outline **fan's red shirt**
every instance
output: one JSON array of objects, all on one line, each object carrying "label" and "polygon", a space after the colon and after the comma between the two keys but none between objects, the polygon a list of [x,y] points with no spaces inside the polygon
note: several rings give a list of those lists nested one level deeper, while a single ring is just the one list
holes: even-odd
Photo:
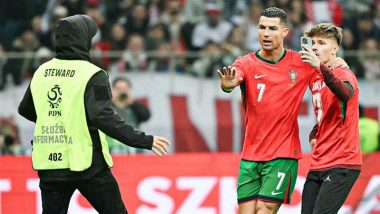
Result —
[{"label": "fan's red shirt", "polygon": [[354,93],[351,99],[346,103],[339,100],[325,84],[321,74],[316,75],[309,86],[312,92],[314,109],[315,111],[317,123],[319,124],[318,128],[318,132],[316,136],[316,143],[312,151],[312,157],[310,170],[321,170],[330,168],[336,166],[362,166],[362,159],[360,149],[360,142],[358,125],[359,115],[358,104],[359,106],[359,89],[357,80],[353,72],[347,69],[340,67],[333,70],[335,76],[347,84],[348,83],[350,88]]},{"label": "fan's red shirt", "polygon": [[266,60],[259,56],[258,52],[254,53],[250,53],[237,59],[232,66],[236,68],[237,72],[237,78],[242,77],[243,81],[241,87],[244,109],[245,107],[245,137],[242,155],[242,159],[254,161],[266,161],[278,158],[289,158],[300,159],[302,154],[299,137],[299,131],[297,119],[299,107],[305,92],[312,78],[316,73],[315,69],[301,60],[299,53],[291,50],[286,50],[280,60],[275,63]]}]

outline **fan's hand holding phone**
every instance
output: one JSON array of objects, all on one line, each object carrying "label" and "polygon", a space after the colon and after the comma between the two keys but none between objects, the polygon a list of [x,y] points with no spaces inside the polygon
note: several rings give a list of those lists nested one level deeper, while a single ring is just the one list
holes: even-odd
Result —
[{"label": "fan's hand holding phone", "polygon": [[303,45],[307,46],[311,51],[312,49],[312,39],[309,37],[303,37],[305,36],[301,37],[301,44],[302,50],[306,51],[305,50],[302,46]]},{"label": "fan's hand holding phone", "polygon": [[[312,39],[309,37],[301,37],[301,43],[302,51],[300,51],[302,61],[303,61],[311,65],[312,67],[317,68],[318,68],[320,64],[320,60],[319,59],[314,52],[312,48]],[[305,50],[304,46],[306,46],[308,50]]]}]

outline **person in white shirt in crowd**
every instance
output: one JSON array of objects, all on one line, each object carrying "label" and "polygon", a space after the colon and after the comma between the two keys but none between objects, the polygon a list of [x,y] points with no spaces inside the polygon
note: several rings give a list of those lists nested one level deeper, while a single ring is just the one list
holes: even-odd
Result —
[{"label": "person in white shirt in crowd", "polygon": [[207,42],[211,41],[216,44],[221,44],[225,42],[232,28],[232,24],[224,20],[222,14],[222,9],[219,5],[212,3],[207,3],[206,8],[205,15],[206,13],[206,19],[198,23],[195,27],[192,33],[192,45],[198,50],[205,46]]}]

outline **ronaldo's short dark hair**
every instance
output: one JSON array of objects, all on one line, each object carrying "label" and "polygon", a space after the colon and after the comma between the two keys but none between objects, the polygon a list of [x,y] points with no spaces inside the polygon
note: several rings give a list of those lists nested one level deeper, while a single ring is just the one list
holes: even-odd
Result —
[{"label": "ronaldo's short dark hair", "polygon": [[286,13],[282,9],[275,7],[270,7],[265,9],[261,12],[261,16],[263,16],[271,18],[276,18],[274,17],[280,18],[281,23],[287,26],[287,17]]}]

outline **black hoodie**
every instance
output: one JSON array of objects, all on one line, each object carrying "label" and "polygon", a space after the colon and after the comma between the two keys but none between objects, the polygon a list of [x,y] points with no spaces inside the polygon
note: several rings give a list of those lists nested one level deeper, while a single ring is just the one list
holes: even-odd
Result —
[{"label": "black hoodie", "polygon": [[[126,124],[115,112],[112,106],[112,98],[108,76],[102,71],[100,71],[92,77],[87,84],[84,97],[84,101],[86,109],[86,115],[88,127],[93,144],[93,158],[91,167],[81,172],[73,172],[68,169],[52,170],[39,170],[38,173],[41,180],[48,181],[58,181],[87,179],[93,176],[99,172],[108,168],[101,151],[101,146],[98,133],[98,129],[102,131],[109,136],[116,139],[125,144],[136,148],[151,149],[153,142],[153,136],[144,134],[143,132],[136,131],[133,127]],[[97,28],[95,22],[89,17],[85,15],[76,15],[59,20],[55,29],[55,44],[56,58],[64,60],[90,60],[91,39],[96,34]],[[31,121],[35,122],[37,117],[30,88],[29,86],[18,108],[19,114]]]},{"label": "black hoodie", "polygon": [[60,59],[73,60],[81,59],[83,60],[90,61],[90,53],[92,37],[96,35],[97,29],[95,22],[89,17],[84,15],[75,15],[59,20],[55,28],[55,51],[57,55],[56,58]]}]

